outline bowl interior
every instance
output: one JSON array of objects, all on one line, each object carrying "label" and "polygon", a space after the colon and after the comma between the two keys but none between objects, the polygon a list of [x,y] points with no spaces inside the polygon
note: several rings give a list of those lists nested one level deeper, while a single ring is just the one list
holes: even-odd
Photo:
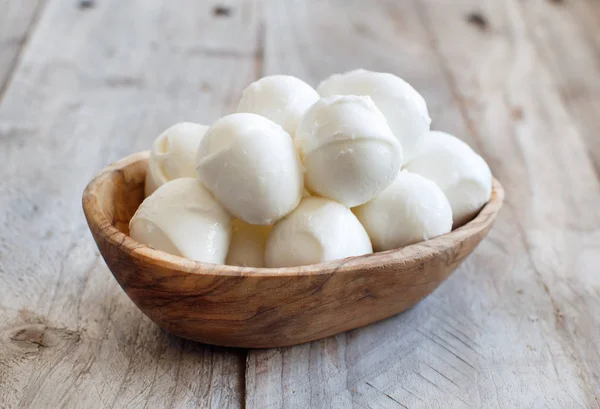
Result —
[{"label": "bowl interior", "polygon": [[[119,161],[104,170],[89,184],[84,195],[84,208],[91,230],[103,230],[102,236],[108,238],[110,242],[130,250],[134,249],[146,258],[169,263],[172,267],[177,269],[183,265],[211,266],[211,264],[193,261],[152,249],[135,241],[129,237],[129,222],[144,199],[144,185],[149,153],[147,151],[134,154]],[[398,249],[349,258],[342,271],[358,267],[380,267],[390,261],[389,256],[393,254],[393,258],[409,260],[423,259],[452,246],[483,229],[487,229],[495,217],[503,202],[503,190],[498,181],[494,180],[492,196],[489,202],[473,220],[445,235]],[[306,266],[279,268],[246,268],[231,266],[220,266],[219,274],[239,274],[241,270],[248,274],[278,275],[283,274],[315,274],[324,273],[339,268],[339,259],[328,262]]]},{"label": "bowl interior", "polygon": [[[144,151],[143,153],[134,155],[133,160],[128,163],[127,166],[118,166],[119,162],[107,169],[108,172],[118,172],[122,174],[122,177],[110,177],[102,180],[102,183],[96,184],[97,190],[96,197],[98,200],[98,209],[110,224],[124,234],[129,236],[129,222],[144,199],[144,185],[147,168],[147,162],[148,154]],[[103,176],[104,173],[98,176]]]}]

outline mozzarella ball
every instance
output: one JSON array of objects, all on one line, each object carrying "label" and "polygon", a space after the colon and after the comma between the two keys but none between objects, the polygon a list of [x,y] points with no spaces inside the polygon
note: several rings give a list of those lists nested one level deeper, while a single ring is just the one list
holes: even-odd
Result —
[{"label": "mozzarella ball", "polygon": [[303,116],[296,133],[296,142],[305,166],[305,183],[308,190],[320,196],[341,202],[349,207],[360,205],[370,200],[387,187],[394,179],[402,164],[402,148],[395,138],[384,117],[368,96],[333,96],[318,100]]},{"label": "mozzarella ball", "polygon": [[368,71],[363,69],[359,69],[345,73],[333,75],[321,82],[317,90],[322,97],[334,95],[367,95],[371,97],[375,104],[381,111],[385,117],[394,135],[401,144],[403,149],[405,162],[411,159],[418,149],[424,134],[428,131],[431,122],[425,100],[412,86],[400,78],[392,74]]},{"label": "mozzarella ball", "polygon": [[265,260],[268,267],[283,267],[307,265],[354,256],[372,253],[372,246],[366,231],[350,210],[341,204],[327,199],[314,197],[304,197],[297,208],[289,215],[275,224],[266,244]]},{"label": "mozzarella ball", "polygon": [[419,175],[403,170],[386,190],[373,200],[353,211],[367,231],[376,251],[395,249],[435,237],[450,232],[452,227],[452,213],[450,205],[441,189],[433,182]]},{"label": "mozzarella ball", "polygon": [[139,242],[174,255],[181,256],[193,260],[219,264],[224,264],[227,253],[231,235],[231,217],[206,188],[196,178],[180,178],[166,183],[158,188],[154,193],[143,201],[131,220],[129,225],[131,237]]},{"label": "mozzarella ball", "polygon": [[232,236],[226,260],[226,265],[231,265],[249,267],[265,267],[265,247],[267,239],[273,226],[261,226],[248,224],[241,220],[235,219],[232,224]]},{"label": "mozzarella ball", "polygon": [[195,177],[195,155],[200,141],[209,127],[208,126],[187,122],[173,125],[162,133],[154,142],[150,151],[150,155],[145,186],[145,193],[146,197],[153,193],[158,187],[171,180],[186,177]]},{"label": "mozzarella ball", "polygon": [[238,113],[223,117],[215,122],[205,135],[199,145],[196,160],[197,175],[204,184],[233,216],[248,223],[262,225],[272,224],[290,212],[298,205],[303,192],[303,177],[301,164],[291,136],[274,122],[259,115],[246,113]]},{"label": "mozzarella ball", "polygon": [[421,175],[433,181],[441,188],[448,199],[452,208],[454,223],[452,227],[456,228],[470,221],[490,199],[492,186],[492,176],[489,168],[485,161],[466,144],[457,138],[447,133],[436,131],[432,131],[426,134],[422,148],[418,155],[406,166],[407,170]]},{"label": "mozzarella ball", "polygon": [[319,99],[319,95],[312,87],[296,77],[285,75],[274,75],[261,78],[250,85],[244,90],[236,112],[245,112],[258,114],[270,119],[283,127],[286,132],[293,136],[299,121],[306,109]]}]

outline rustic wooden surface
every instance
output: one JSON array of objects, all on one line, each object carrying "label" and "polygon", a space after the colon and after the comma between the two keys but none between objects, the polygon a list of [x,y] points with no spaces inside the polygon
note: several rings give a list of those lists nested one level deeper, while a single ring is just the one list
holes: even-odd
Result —
[{"label": "rustic wooden surface", "polygon": [[[276,408],[600,408],[600,180],[600,63],[600,4],[595,0],[530,0],[292,1],[280,2],[224,1],[221,5],[181,0],[97,0],[95,7],[82,9],[70,0],[0,1],[0,369],[0,408],[70,407],[102,408],[217,407]],[[296,347],[249,351],[211,347],[178,339],[158,330],[125,296],[99,257],[80,210],[80,195],[89,178],[108,163],[146,147],[161,129],[181,119],[209,123],[234,108],[241,89],[255,77],[271,73],[290,73],[314,84],[329,73],[360,67],[396,72],[414,84],[426,96],[435,127],[457,133],[483,155],[506,190],[506,204],[488,238],[448,281],[414,309],[378,324]]]}]

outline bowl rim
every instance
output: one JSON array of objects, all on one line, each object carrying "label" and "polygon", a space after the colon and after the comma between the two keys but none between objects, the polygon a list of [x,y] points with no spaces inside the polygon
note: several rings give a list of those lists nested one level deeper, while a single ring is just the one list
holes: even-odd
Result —
[{"label": "bowl rim", "polygon": [[342,273],[359,269],[375,269],[390,265],[391,263],[406,264],[424,260],[454,246],[459,242],[466,240],[476,232],[480,231],[492,223],[503,204],[504,190],[498,179],[493,178],[491,196],[488,202],[473,219],[464,225],[446,234],[401,248],[303,266],[276,268],[265,268],[232,266],[196,261],[157,250],[138,242],[115,227],[103,214],[97,193],[99,189],[115,172],[123,174],[127,167],[137,162],[147,160],[149,156],[149,151],[142,151],[120,159],[102,170],[89,182],[83,193],[82,202],[84,211],[90,230],[97,232],[98,237],[139,262],[158,265],[163,268],[182,273],[219,276],[251,276],[255,277],[315,275]]}]

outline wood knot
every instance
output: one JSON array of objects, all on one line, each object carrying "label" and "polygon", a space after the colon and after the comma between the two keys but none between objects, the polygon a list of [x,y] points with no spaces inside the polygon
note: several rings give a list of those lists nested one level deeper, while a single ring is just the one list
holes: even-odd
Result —
[{"label": "wood knot", "polygon": [[467,21],[475,26],[479,29],[483,31],[487,30],[488,26],[488,22],[486,18],[482,13],[478,12],[471,12],[467,17]]},{"label": "wood knot", "polygon": [[81,335],[79,332],[70,330],[63,328],[48,327],[44,324],[27,324],[12,328],[7,331],[6,336],[12,346],[22,350],[27,350],[33,352],[43,348],[52,347],[63,342],[72,343],[78,343],[81,339]]},{"label": "wood knot", "polygon": [[18,343],[24,343],[36,345],[39,347],[48,347],[47,341],[45,338],[45,331],[46,327],[42,324],[35,324],[15,329],[13,333],[9,337],[11,341]]},{"label": "wood knot", "polygon": [[366,36],[370,34],[370,31],[368,27],[364,24],[360,23],[353,24],[356,31],[359,35]]},{"label": "wood knot", "polygon": [[223,5],[218,5],[213,8],[213,15],[219,17],[226,17],[230,15],[231,13],[231,8],[228,7]]},{"label": "wood knot", "polygon": [[94,0],[79,0],[78,4],[80,9],[86,9],[93,8],[95,4]]},{"label": "wood knot", "polygon": [[523,111],[520,107],[513,107],[511,110],[511,117],[515,120],[522,120],[524,116]]}]

